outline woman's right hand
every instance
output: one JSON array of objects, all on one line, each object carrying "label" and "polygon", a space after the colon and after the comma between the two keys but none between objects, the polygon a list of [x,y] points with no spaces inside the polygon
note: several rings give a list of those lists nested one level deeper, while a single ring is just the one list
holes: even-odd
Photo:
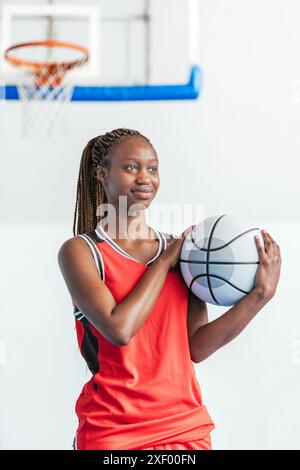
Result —
[{"label": "woman's right hand", "polygon": [[163,258],[162,259],[167,261],[169,268],[169,269],[173,269],[177,264],[179,259],[183,243],[189,232],[194,229],[195,225],[191,225],[179,236],[174,238],[159,258]]}]

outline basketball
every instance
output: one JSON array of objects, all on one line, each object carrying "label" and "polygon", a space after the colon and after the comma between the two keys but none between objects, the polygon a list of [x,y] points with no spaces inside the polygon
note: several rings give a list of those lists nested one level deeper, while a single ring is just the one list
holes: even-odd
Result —
[{"label": "basketball", "polygon": [[211,304],[223,306],[234,305],[254,288],[256,272],[259,264],[259,257],[254,238],[257,234],[263,247],[264,243],[259,227],[248,220],[232,214],[225,214],[220,216],[213,216],[205,219],[196,225],[183,242],[180,258],[180,267],[182,275],[188,287],[197,297]]}]

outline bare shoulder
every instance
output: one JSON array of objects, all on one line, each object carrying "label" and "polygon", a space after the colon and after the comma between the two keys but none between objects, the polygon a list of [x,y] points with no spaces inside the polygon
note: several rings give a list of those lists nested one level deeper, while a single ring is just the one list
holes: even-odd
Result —
[{"label": "bare shoulder", "polygon": [[91,258],[92,258],[91,250],[89,248],[87,244],[83,239],[82,237],[78,236],[69,239],[64,242],[60,247],[58,253],[58,259],[59,263],[63,263],[65,259],[69,260],[70,258],[71,257],[81,255],[87,256]]}]

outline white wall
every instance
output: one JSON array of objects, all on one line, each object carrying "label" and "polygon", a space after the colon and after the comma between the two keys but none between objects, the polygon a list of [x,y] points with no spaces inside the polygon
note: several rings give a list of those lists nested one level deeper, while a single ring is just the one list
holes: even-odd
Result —
[{"label": "white wall", "polygon": [[[300,448],[298,425],[300,414],[299,406],[300,326],[297,303],[300,221],[299,209],[299,140],[300,102],[297,96],[300,77],[299,53],[300,35],[298,25],[300,4],[291,0],[199,0],[200,62],[206,76],[201,98],[194,102],[85,103],[69,105],[69,136],[45,143],[20,139],[20,103],[1,104],[0,215],[1,219],[0,324],[0,339],[6,347],[6,358],[0,366],[0,447],[4,449],[70,449],[76,425],[74,406],[82,385],[90,376],[77,348],[70,299],[56,261],[57,251],[62,242],[71,236],[78,169],[82,149],[89,138],[117,127],[135,127],[149,137],[158,150],[161,168],[161,189],[154,203],[204,203],[205,216],[232,212],[255,218],[262,228],[268,228],[280,245],[282,252],[282,275],[277,295],[256,317],[238,338],[196,367],[205,402],[216,424],[212,437],[214,447],[222,449],[253,448],[259,449]],[[226,310],[208,306],[211,319]]]}]

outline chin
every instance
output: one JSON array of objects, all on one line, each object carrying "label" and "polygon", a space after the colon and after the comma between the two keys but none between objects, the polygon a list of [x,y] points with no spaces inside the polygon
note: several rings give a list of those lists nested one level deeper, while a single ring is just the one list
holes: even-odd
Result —
[{"label": "chin", "polygon": [[133,201],[129,204],[129,208],[133,207],[131,208],[134,210],[140,210],[138,211],[146,210],[149,206],[151,202],[152,201]]},{"label": "chin", "polygon": [[140,208],[141,210],[146,209],[149,207],[153,199],[153,197],[149,198],[150,199],[137,198],[133,198],[131,197],[128,201],[128,205],[131,206],[133,206],[138,209]]}]

